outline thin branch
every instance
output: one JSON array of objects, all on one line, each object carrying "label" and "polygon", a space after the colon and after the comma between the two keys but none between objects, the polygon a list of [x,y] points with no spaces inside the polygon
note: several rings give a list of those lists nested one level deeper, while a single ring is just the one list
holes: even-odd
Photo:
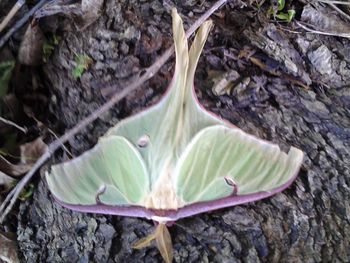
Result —
[{"label": "thin branch", "polygon": [[341,1],[325,0],[317,0],[315,1],[329,4],[335,4],[346,5],[350,5],[350,1]]},{"label": "thin branch", "polygon": [[[330,3],[329,2],[329,6],[330,6],[341,15],[346,19],[349,21],[350,21],[350,16],[342,10],[335,5],[336,4]],[[349,3],[350,5],[350,2]]]},{"label": "thin branch", "polygon": [[10,29],[8,31],[1,39],[0,37],[0,50],[3,46],[15,32],[21,28],[29,19],[29,18],[33,16],[36,11],[40,8],[47,2],[50,0],[42,0],[34,6],[26,15],[22,18]]},{"label": "thin branch", "polygon": [[317,34],[332,36],[344,37],[345,38],[350,38],[350,33],[346,33],[330,32],[326,32],[312,29],[301,23],[297,21],[295,21],[298,26],[299,26],[310,33]]},{"label": "thin branch", "polygon": [[15,15],[22,6],[24,5],[25,1],[26,0],[18,0],[12,8],[7,15],[3,20],[0,25],[0,34],[2,31],[7,25],[10,21]]},{"label": "thin branch", "polygon": [[288,32],[294,34],[301,34],[302,32],[297,31],[289,29],[289,28],[279,25],[278,24],[278,29]]},{"label": "thin branch", "polygon": [[27,133],[27,129],[18,125],[15,123],[0,116],[0,121],[6,124],[14,127],[26,134]]},{"label": "thin branch", "polygon": [[[110,109],[118,102],[140,86],[146,81],[154,76],[165,62],[170,58],[174,51],[174,45],[173,45],[151,66],[150,66],[142,76],[134,81],[127,87],[120,92],[115,94],[112,98],[99,108],[84,119],[71,129],[67,131],[64,135],[50,144],[47,151],[39,159],[32,168],[8,195],[0,207],[0,223],[2,223],[6,216],[11,210],[17,198],[22,190],[30,180],[35,173],[52,155],[52,154],[71,138],[104,113]],[[208,10],[200,17],[194,23],[186,33],[187,38],[194,33],[202,23],[210,17],[214,12],[229,0],[219,0]]]},{"label": "thin branch", "polygon": [[[69,155],[69,157],[73,159],[74,157],[74,156],[67,148],[63,143],[62,146],[61,146],[65,152]],[[48,132],[54,136],[56,140],[60,138],[49,128],[48,129],[47,128]]]}]

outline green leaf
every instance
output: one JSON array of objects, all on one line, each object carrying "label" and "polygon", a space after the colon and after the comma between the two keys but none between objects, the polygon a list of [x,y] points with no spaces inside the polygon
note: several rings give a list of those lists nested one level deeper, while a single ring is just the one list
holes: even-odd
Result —
[{"label": "green leaf", "polygon": [[278,0],[278,11],[280,11],[284,9],[285,5],[285,0]]},{"label": "green leaf", "polygon": [[61,38],[55,35],[52,35],[52,37],[50,37],[44,42],[43,47],[43,61],[46,63],[52,54],[55,48],[59,43],[60,39]]},{"label": "green leaf", "polygon": [[273,17],[285,22],[291,22],[295,15],[295,10],[288,10],[287,13],[283,12],[281,12],[285,7],[285,0],[278,0],[278,4],[277,9],[274,9],[273,5],[272,7],[271,5],[267,12],[267,16],[269,17],[273,16]]},{"label": "green leaf", "polygon": [[80,78],[84,72],[88,69],[92,62],[92,60],[89,56],[84,54],[85,55],[76,55],[75,61],[76,65],[72,72],[73,76],[76,78]]},{"label": "green leaf", "polygon": [[19,196],[19,198],[21,201],[25,201],[32,196],[35,188],[34,189],[34,184],[29,184],[29,185],[25,187],[22,191]]},{"label": "green leaf", "polygon": [[15,66],[15,61],[6,61],[0,63],[0,99],[5,95],[7,94],[8,90],[8,85],[12,75],[12,72]]},{"label": "green leaf", "polygon": [[277,18],[283,21],[290,23],[294,17],[296,12],[294,11],[296,10],[288,10],[288,13],[285,13],[281,12],[276,15]]}]

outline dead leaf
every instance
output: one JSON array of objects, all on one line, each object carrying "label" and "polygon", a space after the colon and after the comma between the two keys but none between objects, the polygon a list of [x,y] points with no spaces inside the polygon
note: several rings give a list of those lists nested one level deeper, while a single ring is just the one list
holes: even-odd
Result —
[{"label": "dead leaf", "polygon": [[31,166],[32,165],[20,164],[22,163],[17,164],[13,164],[6,159],[2,156],[0,154],[0,171],[6,174],[17,177],[22,175],[30,170]]},{"label": "dead leaf", "polygon": [[81,4],[65,4],[62,2],[53,1],[53,3],[49,3],[35,13],[35,18],[39,18],[47,16],[51,16],[57,14],[62,14],[67,17],[73,18],[77,23],[80,30],[84,30],[86,28],[94,22],[100,17],[103,4],[104,0],[82,0]]},{"label": "dead leaf", "polygon": [[160,50],[163,45],[163,39],[161,35],[160,34],[153,37],[154,36],[150,36],[143,34],[141,36],[140,52],[141,52],[144,54],[151,54]]},{"label": "dead leaf", "polygon": [[321,5],[314,5],[308,4],[304,6],[301,16],[301,20],[311,26],[316,30],[326,32],[337,34],[349,34],[350,30],[350,24],[341,19],[341,17],[331,9],[324,7]]},{"label": "dead leaf", "polygon": [[6,116],[8,119],[15,120],[22,120],[23,116],[23,109],[22,111],[23,106],[21,105],[24,103],[20,103],[15,94],[13,93],[7,93],[2,99],[4,107],[2,107],[6,109]]},{"label": "dead leaf", "polygon": [[31,142],[24,144],[20,146],[20,160],[21,160],[18,164],[14,164],[10,162],[2,156],[0,154],[0,171],[6,174],[13,176],[20,176],[29,171],[34,163],[41,157],[41,155],[45,153],[47,149],[47,145],[43,142],[41,136],[35,140]]},{"label": "dead leaf", "polygon": [[81,26],[81,30],[85,29],[87,27],[97,20],[101,14],[101,9],[103,5],[104,0],[82,0],[81,8],[83,13],[82,17],[82,22],[80,26]]},{"label": "dead leaf", "polygon": [[91,15],[99,16],[100,14],[101,8],[103,4],[103,0],[82,0],[81,8],[84,13],[88,13]]},{"label": "dead leaf", "polygon": [[20,146],[21,159],[21,163],[26,164],[31,164],[35,163],[37,159],[38,159],[45,153],[48,148],[46,144],[43,141],[41,137],[38,137],[37,139],[31,142],[27,143],[24,144]]},{"label": "dead leaf", "polygon": [[235,82],[239,79],[240,76],[238,72],[234,70],[230,70],[230,71],[223,73],[217,77],[215,78],[213,78],[214,84],[212,90],[214,94],[214,95],[219,96],[226,94],[228,95],[230,94]]},{"label": "dead leaf", "polygon": [[38,65],[42,63],[42,49],[44,42],[44,35],[38,24],[29,24],[22,41],[20,47],[18,55],[18,59],[19,63],[30,66],[33,66]]},{"label": "dead leaf", "polygon": [[165,224],[160,223],[157,228],[155,233],[157,246],[162,256],[162,257],[166,263],[171,263],[173,260],[173,251],[171,237],[169,232]]},{"label": "dead leaf", "polygon": [[13,70],[15,66],[15,61],[11,60],[7,60],[9,61],[4,61],[0,62],[0,99],[5,95],[7,94],[8,88],[9,83],[12,75]]},{"label": "dead leaf", "polygon": [[4,186],[5,188],[9,188],[15,181],[16,180],[6,174],[0,171],[0,186]]},{"label": "dead leaf", "polygon": [[1,243],[0,250],[0,260],[1,260],[7,263],[18,263],[19,261],[18,255],[17,252],[17,245],[15,240],[17,240],[15,238],[13,239],[9,237],[8,233],[4,233],[0,231],[0,245]]},{"label": "dead leaf", "polygon": [[64,2],[52,1],[51,1],[35,12],[34,19],[39,19],[44,17],[51,16],[59,14],[61,14],[65,15],[69,17],[77,16],[81,16],[82,13],[80,4],[72,4],[64,5]]}]

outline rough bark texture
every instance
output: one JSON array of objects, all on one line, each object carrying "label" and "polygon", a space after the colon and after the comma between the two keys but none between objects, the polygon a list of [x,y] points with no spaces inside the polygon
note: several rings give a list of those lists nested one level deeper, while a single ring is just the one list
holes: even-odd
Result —
[{"label": "rough bark texture", "polygon": [[[263,14],[251,9],[240,9],[229,3],[213,18],[216,25],[209,38],[196,75],[196,85],[200,101],[209,109],[246,131],[278,144],[286,150],[289,144],[298,147],[305,152],[305,160],[297,180],[289,189],[269,199],[196,216],[178,221],[169,229],[173,239],[175,262],[350,262],[350,256],[350,92],[349,88],[350,72],[350,44],[348,39],[322,36],[302,33],[297,35],[279,30],[275,23],[268,23]],[[169,15],[171,6],[176,4],[187,25],[212,3],[206,0],[200,8],[196,1],[175,2],[165,1],[117,1],[107,0],[102,17],[83,32],[77,32],[65,27],[63,39],[45,70],[52,96],[51,110],[65,127],[70,127],[101,104],[111,90],[98,83],[113,80],[122,88],[130,77],[150,64],[172,42],[170,27],[171,20]],[[18,231],[19,246],[25,262],[162,262],[155,246],[138,251],[131,248],[132,243],[153,231],[153,223],[148,220],[77,213],[63,208],[56,204],[48,192],[42,179],[36,189],[33,199],[21,204]],[[76,156],[91,147],[103,133],[119,119],[134,113],[158,99],[172,75],[173,61],[169,61],[158,75],[75,138],[70,143],[70,149]],[[241,75],[231,94],[217,97],[211,92],[213,71],[224,73],[231,70],[236,71]],[[94,61],[92,67],[78,80],[73,78],[74,58],[75,54],[88,54]],[[248,58],[238,59],[238,53],[246,45],[253,49],[258,48],[253,56],[267,67],[259,68]],[[309,90],[298,86],[294,80],[298,80],[311,85]],[[53,162],[61,161],[65,157],[57,156]],[[43,167],[42,173],[49,167]]]}]

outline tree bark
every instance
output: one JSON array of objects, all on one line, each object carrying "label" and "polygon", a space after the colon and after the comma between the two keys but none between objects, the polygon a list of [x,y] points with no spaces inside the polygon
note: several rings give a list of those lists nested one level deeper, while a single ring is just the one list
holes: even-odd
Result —
[{"label": "tree bark", "polygon": [[[200,61],[195,83],[201,103],[208,109],[220,115],[245,131],[278,144],[285,150],[292,145],[303,150],[306,156],[298,178],[289,189],[268,199],[200,215],[178,221],[169,229],[173,239],[175,262],[350,262],[350,187],[350,95],[349,91],[350,73],[349,40],[331,37],[283,32],[263,18],[263,14],[253,13],[252,9],[239,9],[230,2],[213,18],[215,25]],[[113,81],[121,87],[140,70],[148,65],[172,43],[170,11],[172,1],[118,1],[106,0],[104,12],[99,20],[81,33],[69,28],[66,22],[62,39],[51,60],[43,67],[52,98],[51,111],[56,117],[55,121],[69,128],[100,105],[112,90],[98,83]],[[87,214],[70,211],[56,204],[48,192],[45,182],[42,178],[36,188],[33,199],[20,204],[18,235],[20,249],[24,262],[161,262],[161,258],[155,246],[138,251],[131,248],[134,242],[152,232],[154,228],[153,222],[142,219]],[[90,148],[105,131],[120,119],[137,112],[144,107],[153,104],[164,91],[172,75],[173,60],[164,66],[159,74],[101,118],[70,142],[70,149],[75,156]],[[224,73],[235,69],[240,75],[240,79],[249,78],[249,84],[245,86],[236,83],[230,95],[215,97],[211,91],[213,71]],[[199,7],[186,2],[177,6],[187,26],[212,3],[206,1]],[[75,54],[87,54],[95,61],[79,80],[72,76]],[[239,51],[248,46],[266,67],[259,67],[248,58],[238,58]],[[311,85],[309,89],[302,88],[295,80]],[[51,161],[55,163],[65,159],[64,154]],[[42,168],[41,177],[49,169],[49,165]]]}]

